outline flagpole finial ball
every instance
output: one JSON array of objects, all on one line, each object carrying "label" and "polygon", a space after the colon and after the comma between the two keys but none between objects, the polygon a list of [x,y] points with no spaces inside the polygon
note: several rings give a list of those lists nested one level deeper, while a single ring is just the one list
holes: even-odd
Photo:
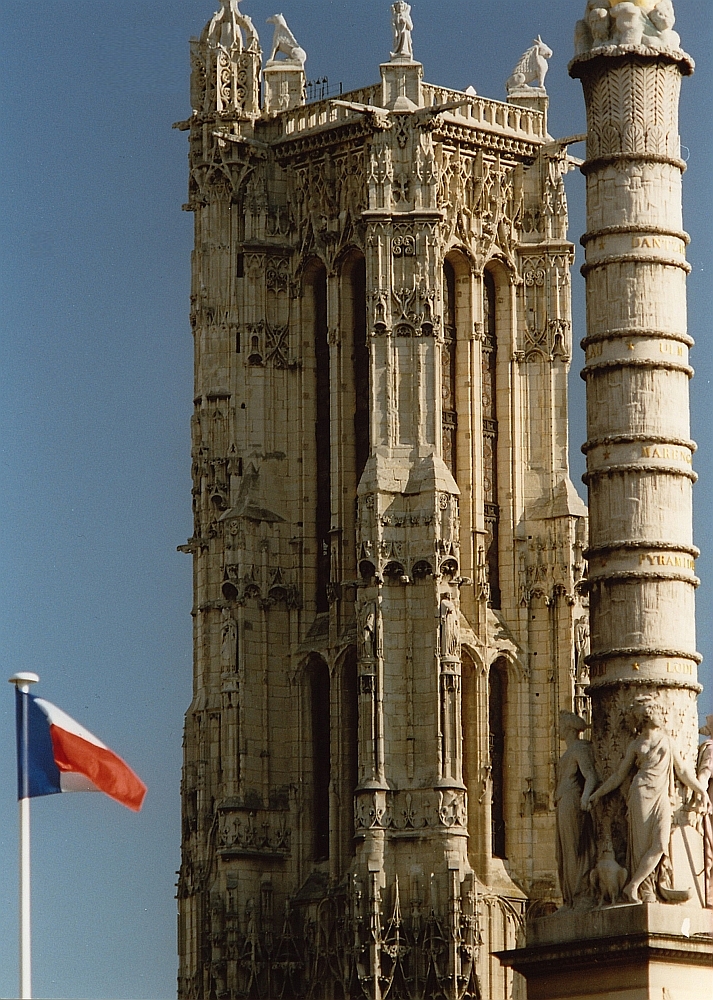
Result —
[{"label": "flagpole finial ball", "polygon": [[9,679],[9,682],[18,686],[28,686],[39,682],[40,678],[36,673],[28,672],[18,672]]}]

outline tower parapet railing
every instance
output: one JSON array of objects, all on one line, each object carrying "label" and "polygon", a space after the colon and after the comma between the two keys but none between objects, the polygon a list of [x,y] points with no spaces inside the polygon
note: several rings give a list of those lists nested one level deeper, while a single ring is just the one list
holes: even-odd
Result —
[{"label": "tower parapet railing", "polygon": [[[447,113],[453,116],[462,124],[535,142],[546,140],[546,116],[544,112],[433,85],[424,82],[422,86],[425,108],[460,101],[467,97],[469,102],[451,110]],[[357,119],[359,112],[336,102],[332,97],[323,100],[315,101],[279,114],[278,119],[282,136],[290,136],[313,129]],[[381,83],[339,94],[340,101],[380,108],[382,90]]]}]

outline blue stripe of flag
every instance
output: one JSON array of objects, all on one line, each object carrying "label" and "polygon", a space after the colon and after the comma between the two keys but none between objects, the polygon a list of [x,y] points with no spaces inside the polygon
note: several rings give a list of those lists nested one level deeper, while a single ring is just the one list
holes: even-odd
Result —
[{"label": "blue stripe of flag", "polygon": [[16,717],[18,780],[18,799],[43,796],[61,793],[60,772],[55,762],[48,718],[35,703],[35,697],[28,693],[22,693],[16,686]]}]

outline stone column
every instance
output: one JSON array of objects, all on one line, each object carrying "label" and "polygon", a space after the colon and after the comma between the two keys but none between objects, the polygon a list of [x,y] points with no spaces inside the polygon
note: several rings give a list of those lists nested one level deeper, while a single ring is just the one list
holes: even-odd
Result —
[{"label": "stone column", "polygon": [[[594,49],[574,59],[569,72],[582,80],[588,116],[587,159],[582,169],[587,181],[587,232],[582,241],[586,251],[587,312],[586,365],[582,374],[587,384],[587,476],[590,511],[589,575],[591,632],[590,668],[594,743],[599,773],[604,779],[616,770],[633,735],[629,709],[637,696],[651,694],[660,708],[665,729],[674,738],[686,763],[694,764],[697,744],[696,671],[700,661],[695,638],[695,559],[699,553],[692,541],[692,458],[696,445],[690,440],[689,393],[691,340],[686,331],[686,246],[689,240],[682,227],[681,177],[685,167],[679,154],[678,107],[681,79],[693,71],[691,59],[681,51],[661,51],[643,46],[620,45]],[[626,810],[622,795],[604,799],[602,823],[612,826],[618,861],[625,863]]]},{"label": "stone column", "polygon": [[[587,232],[582,241],[586,251],[587,314],[586,363],[588,441],[586,445],[590,514],[589,566],[591,649],[589,654],[592,736],[598,787],[592,794],[595,852],[587,860],[583,844],[562,848],[580,856],[584,890],[554,915],[529,922],[525,947],[499,956],[527,978],[528,998],[651,1000],[670,995],[693,1000],[710,992],[712,914],[704,908],[700,812],[692,806],[700,790],[695,774],[698,693],[694,603],[696,550],[692,543],[693,444],[689,429],[690,338],[686,329],[687,234],[683,232],[678,104],[682,77],[693,73],[693,62],[680,48],[671,0],[590,2],[576,32],[577,52],[569,73],[582,81],[588,116],[587,157],[582,169],[587,181]],[[571,821],[564,798],[558,804],[558,831]],[[576,791],[571,803],[577,812],[585,802]]]}]

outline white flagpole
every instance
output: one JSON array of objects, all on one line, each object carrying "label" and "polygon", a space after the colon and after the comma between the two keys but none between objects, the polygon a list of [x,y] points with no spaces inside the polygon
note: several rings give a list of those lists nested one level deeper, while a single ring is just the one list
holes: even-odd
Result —
[{"label": "white flagpole", "polygon": [[[24,698],[22,702],[22,716],[19,730],[18,759],[19,772],[22,776],[23,786],[20,790],[19,809],[20,823],[20,1000],[31,1000],[32,995],[31,976],[31,877],[30,854],[30,807],[29,784],[29,734],[28,699]],[[14,675],[10,680],[22,694],[28,694],[31,685],[40,681],[35,673],[23,672]]]}]

